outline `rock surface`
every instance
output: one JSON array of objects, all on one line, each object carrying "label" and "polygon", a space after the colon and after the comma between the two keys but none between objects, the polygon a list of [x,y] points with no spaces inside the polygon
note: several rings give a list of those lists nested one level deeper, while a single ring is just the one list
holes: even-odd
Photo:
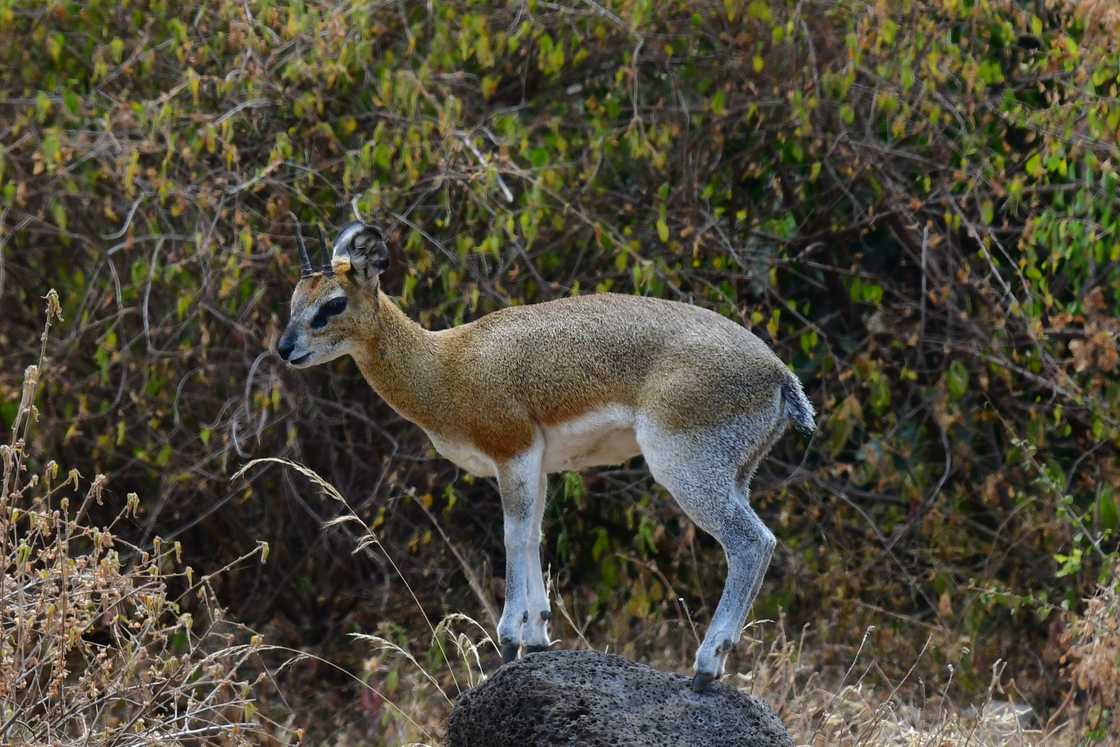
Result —
[{"label": "rock surface", "polygon": [[786,729],[768,705],[725,684],[712,683],[703,694],[693,693],[685,675],[661,672],[614,655],[590,651],[555,651],[528,655],[502,667],[484,683],[462,695],[456,703],[448,724],[447,744],[451,747],[529,747],[536,745],[579,745],[583,747],[644,747],[694,745],[705,747],[766,747],[792,744]]}]

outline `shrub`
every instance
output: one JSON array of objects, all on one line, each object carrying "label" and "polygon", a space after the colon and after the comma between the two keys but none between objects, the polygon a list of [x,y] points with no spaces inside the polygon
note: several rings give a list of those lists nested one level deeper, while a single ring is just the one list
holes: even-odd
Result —
[{"label": "shrub", "polygon": [[[135,514],[139,499],[131,494],[112,522],[98,526],[87,521],[90,508],[101,503],[108,478],[98,474],[80,494],[84,480],[75,469],[67,473],[54,461],[44,461],[30,445],[31,431],[38,414],[33,402],[51,370],[44,358],[27,368],[9,442],[0,447],[4,486],[0,494],[0,743],[13,744],[165,745],[170,744],[256,745],[267,731],[255,715],[253,683],[245,676],[257,648],[239,628],[226,624],[205,576],[197,577],[180,565],[178,545],[142,549],[119,539],[116,525]],[[48,321],[59,319],[57,295],[48,295]],[[191,598],[202,615],[183,612],[182,601]]]},{"label": "shrub", "polygon": [[[1092,28],[1104,3],[925,0],[894,2],[755,0],[557,4],[406,3],[399,11],[366,2],[0,2],[0,81],[5,143],[0,159],[0,343],[15,355],[38,347],[37,296],[60,287],[71,327],[52,347],[57,374],[43,388],[42,450],[143,496],[129,539],[144,546],[156,535],[181,540],[188,563],[210,572],[270,539],[275,561],[213,578],[215,592],[243,622],[287,621],[290,640],[315,646],[369,620],[396,619],[407,630],[421,630],[411,605],[396,598],[392,570],[375,557],[351,556],[346,527],[320,531],[338,510],[273,469],[231,486],[226,477],[251,456],[287,457],[312,466],[352,499],[355,511],[393,545],[418,594],[451,610],[480,611],[475,590],[446,580],[466,567],[501,567],[496,495],[485,481],[463,480],[375,398],[349,365],[293,376],[267,353],[282,324],[295,268],[288,211],[329,223],[348,219],[352,208],[390,228],[397,257],[390,285],[411,315],[440,328],[506,305],[602,289],[691,300],[741,321],[769,340],[805,380],[823,418],[808,455],[790,438],[763,467],[754,499],[783,542],[756,612],[818,622],[848,647],[873,620],[885,660],[910,661],[918,621],[938,631],[926,676],[954,663],[960,683],[982,692],[994,661],[1007,658],[1039,704],[1058,704],[1056,677],[1028,674],[1058,609],[1079,610],[1117,554],[1120,386],[1116,385],[1120,252],[1114,197],[1120,61],[1113,37]],[[646,646],[657,629],[684,627],[675,600],[706,620],[722,568],[719,555],[635,468],[563,477],[548,509],[546,557],[589,634]],[[0,371],[0,419],[11,425],[20,382]],[[462,564],[432,517],[466,550]]]}]

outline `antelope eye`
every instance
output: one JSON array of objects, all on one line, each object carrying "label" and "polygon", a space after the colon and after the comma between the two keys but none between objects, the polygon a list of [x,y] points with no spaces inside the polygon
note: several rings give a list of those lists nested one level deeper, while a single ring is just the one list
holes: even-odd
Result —
[{"label": "antelope eye", "polygon": [[310,326],[315,329],[324,327],[332,316],[335,316],[341,313],[346,309],[348,302],[346,296],[341,296],[332,299],[322,305],[310,322]]}]

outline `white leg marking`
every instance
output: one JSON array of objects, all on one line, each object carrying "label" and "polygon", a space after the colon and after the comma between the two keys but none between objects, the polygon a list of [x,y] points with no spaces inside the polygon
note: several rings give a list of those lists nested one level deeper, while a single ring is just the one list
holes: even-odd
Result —
[{"label": "white leg marking", "polygon": [[547,497],[547,475],[542,472],[532,506],[529,542],[526,547],[527,587],[527,606],[528,618],[523,630],[522,642],[528,647],[547,647],[550,642],[548,634],[548,621],[551,613],[540,558],[540,550],[542,523]]},{"label": "white leg marking", "polygon": [[540,494],[542,448],[539,442],[528,451],[496,468],[504,515],[504,535],[506,554],[506,597],[498,628],[499,641],[505,652],[510,646],[515,649],[522,641],[522,627],[528,620],[530,611],[529,598],[530,585],[539,583],[543,591],[543,580],[539,562],[540,516],[543,512],[543,498]]}]

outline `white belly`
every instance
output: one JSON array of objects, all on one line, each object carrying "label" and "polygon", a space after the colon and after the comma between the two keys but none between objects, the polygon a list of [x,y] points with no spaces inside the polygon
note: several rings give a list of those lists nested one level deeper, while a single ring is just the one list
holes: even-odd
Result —
[{"label": "white belly", "polygon": [[[533,446],[542,449],[542,468],[545,473],[580,470],[588,467],[620,464],[640,453],[634,430],[634,412],[629,408],[617,405],[611,405],[564,422],[538,428],[538,442]],[[428,435],[437,452],[467,472],[482,477],[496,476],[496,466],[493,460],[466,441],[448,439],[429,431]]]},{"label": "white belly", "polygon": [[611,405],[568,421],[541,428],[544,443],[543,468],[546,473],[583,469],[587,467],[619,464],[639,454],[640,450],[634,434],[634,412],[629,408],[617,405]]}]

